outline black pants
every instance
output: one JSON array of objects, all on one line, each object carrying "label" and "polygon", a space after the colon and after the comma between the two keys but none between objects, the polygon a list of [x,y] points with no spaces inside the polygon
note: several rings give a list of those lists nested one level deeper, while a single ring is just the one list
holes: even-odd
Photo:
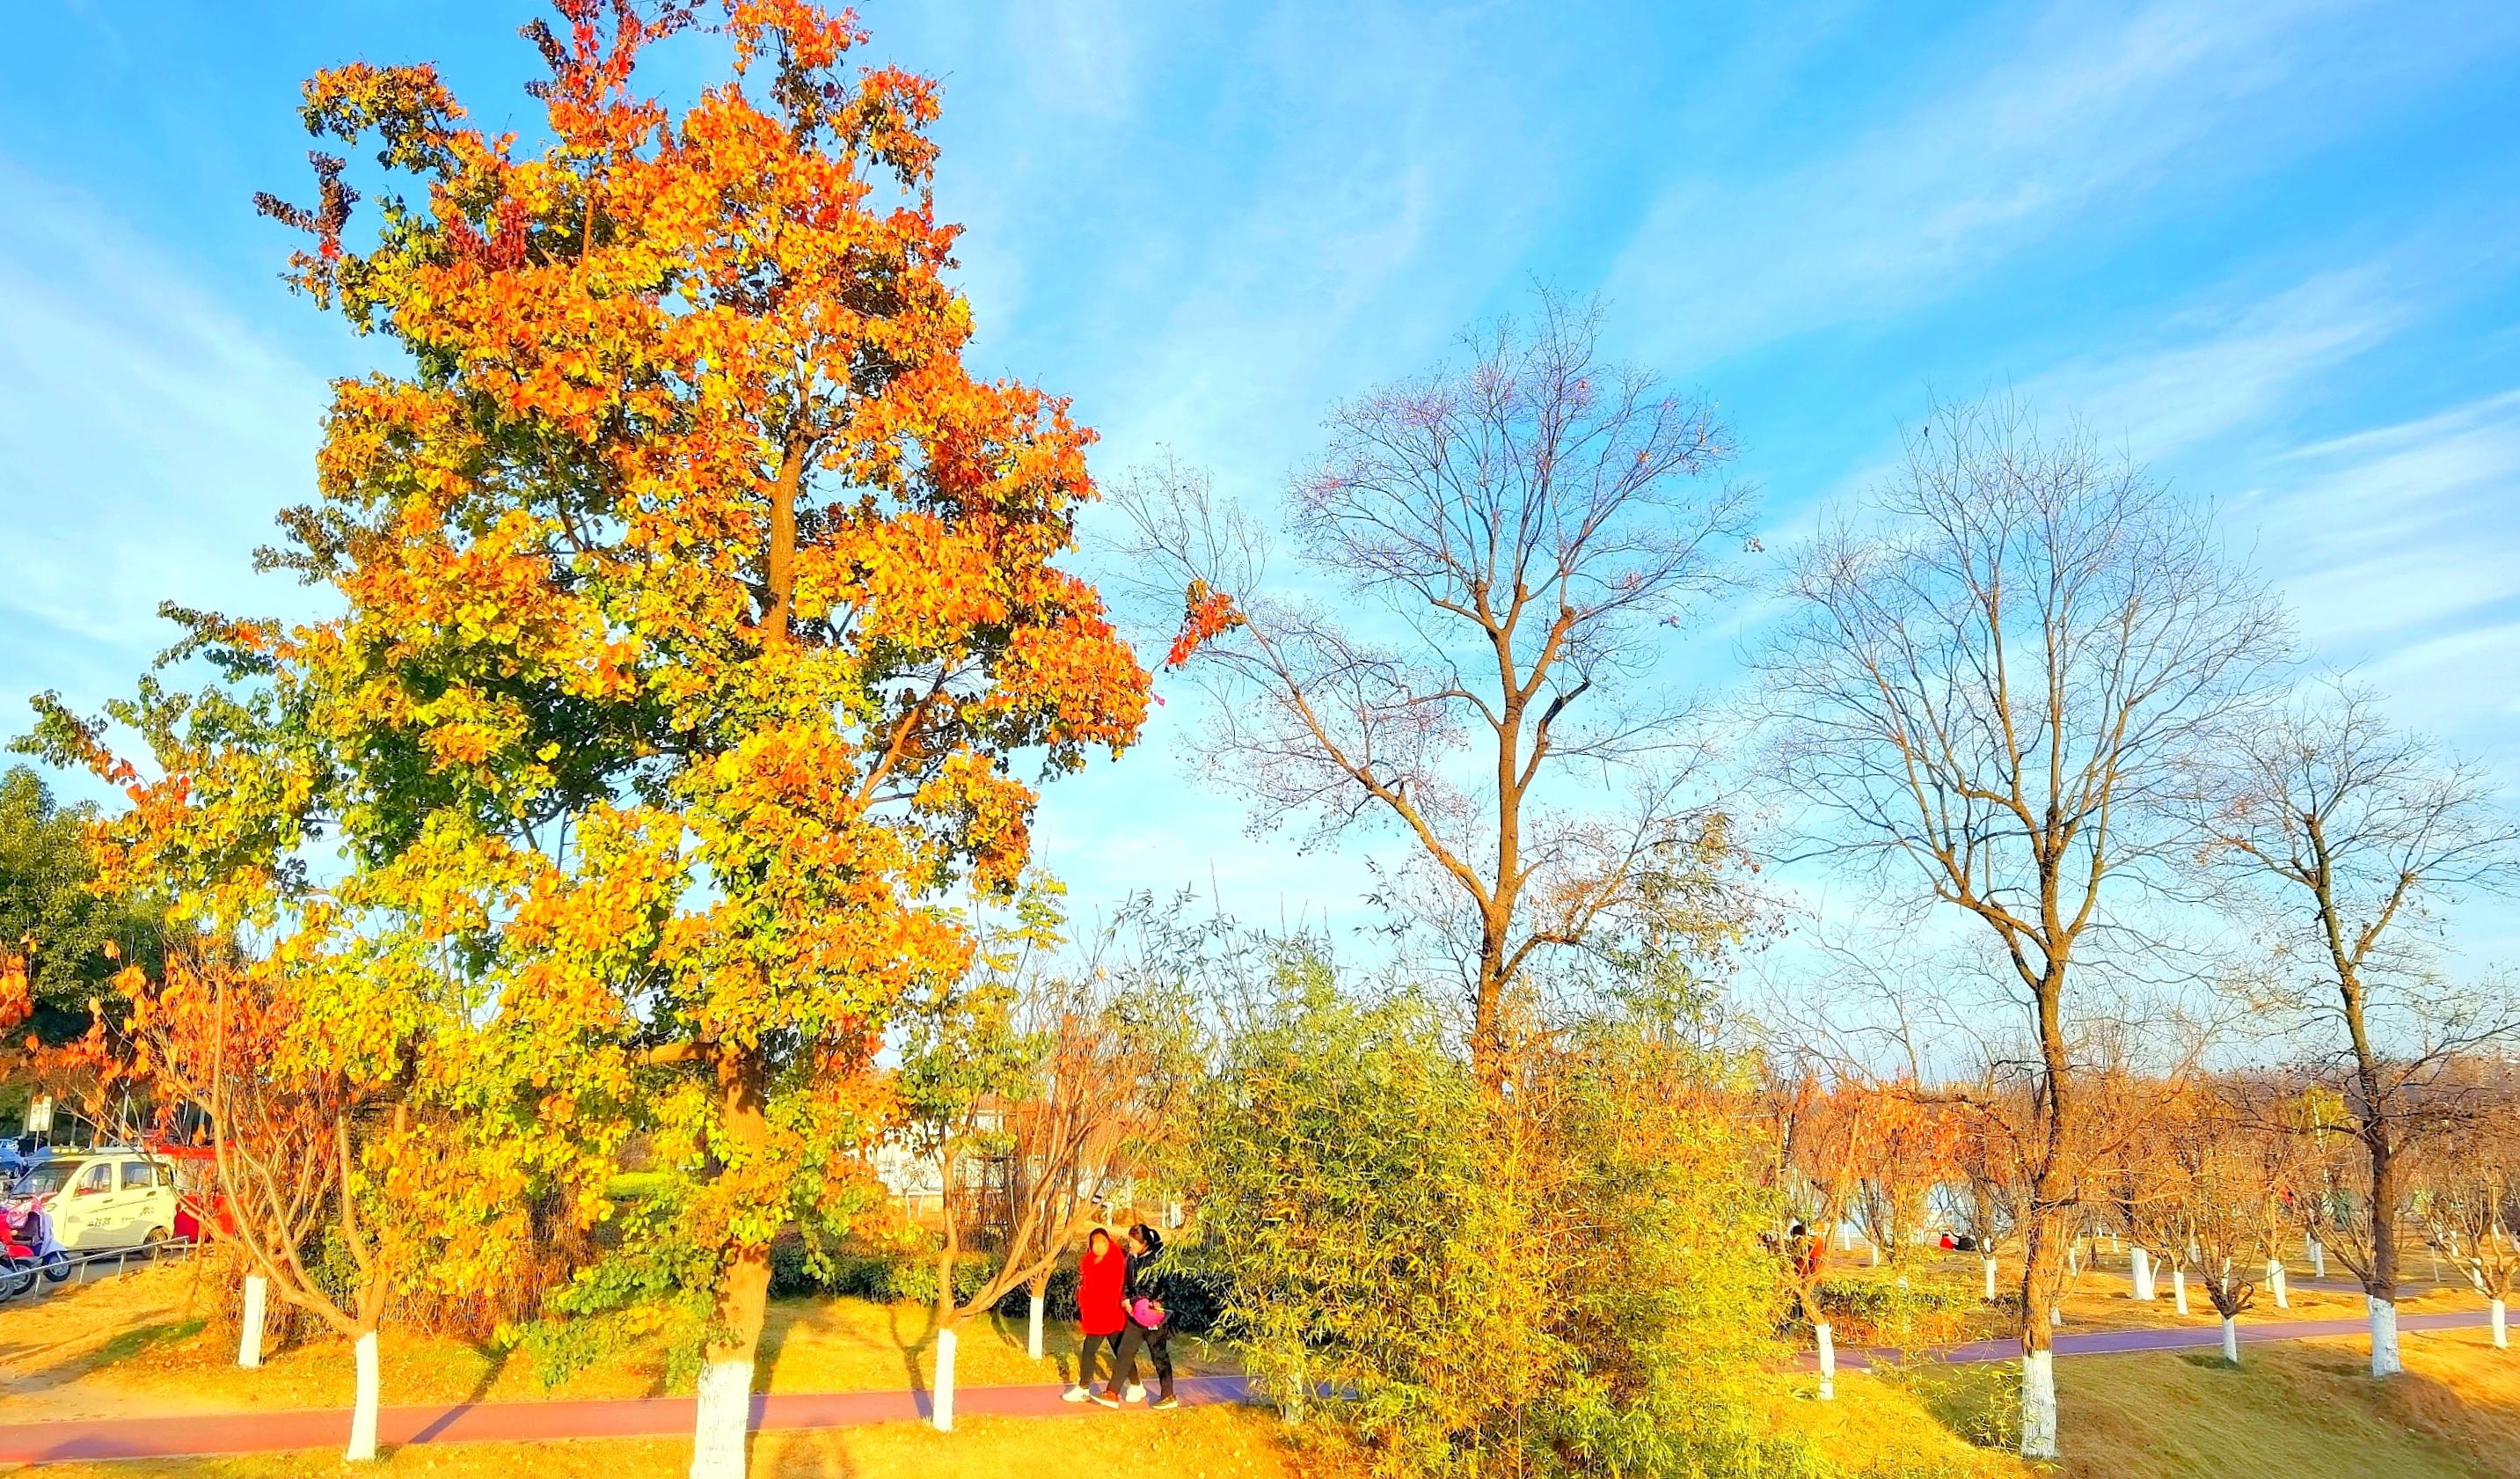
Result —
[{"label": "black pants", "polygon": [[1159,1384],[1159,1397],[1173,1396],[1174,1369],[1169,1350],[1171,1330],[1169,1322],[1149,1332],[1133,1322],[1119,1341],[1117,1363],[1118,1370],[1112,1385],[1114,1392],[1123,1391],[1128,1384],[1135,1380],[1137,1361],[1142,1350],[1148,1358]]},{"label": "black pants", "polygon": [[1107,1367],[1116,1374],[1124,1336],[1114,1334],[1091,1334],[1084,1336],[1079,1351],[1076,1385],[1089,1389],[1093,1387],[1098,1355],[1102,1355]]}]

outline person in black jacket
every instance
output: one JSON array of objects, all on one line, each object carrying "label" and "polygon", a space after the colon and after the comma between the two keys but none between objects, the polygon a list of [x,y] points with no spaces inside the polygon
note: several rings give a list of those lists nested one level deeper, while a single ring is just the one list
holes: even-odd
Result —
[{"label": "person in black jacket", "polygon": [[1141,1352],[1148,1359],[1159,1387],[1148,1406],[1165,1410],[1180,1406],[1174,1392],[1174,1369],[1169,1347],[1173,1322],[1156,1295],[1153,1267],[1163,1248],[1161,1237],[1151,1226],[1141,1223],[1126,1233],[1127,1258],[1123,1287],[1123,1307],[1129,1317],[1122,1338],[1109,1396],[1120,1402],[1135,1401],[1146,1394],[1136,1381],[1136,1364]]}]

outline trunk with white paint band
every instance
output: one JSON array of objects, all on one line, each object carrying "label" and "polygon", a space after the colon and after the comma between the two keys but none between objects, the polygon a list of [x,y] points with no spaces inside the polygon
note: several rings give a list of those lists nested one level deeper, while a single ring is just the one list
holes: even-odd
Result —
[{"label": "trunk with white paint band", "polygon": [[2399,1349],[2396,1304],[2392,1301],[2369,1298],[2370,1373],[2374,1376],[2386,1376],[2400,1373],[2403,1369]]},{"label": "trunk with white paint band", "polygon": [[2499,1349],[2508,1349],[2506,1307],[2505,1300],[2498,1296],[2491,1299],[2489,1304],[2491,1340],[2494,1347]]},{"label": "trunk with white paint band", "polygon": [[1834,1400],[1834,1377],[1836,1366],[1832,1326],[1827,1320],[1822,1320],[1815,1323],[1818,1353],[1819,1382],[1819,1395],[1822,1400]]},{"label": "trunk with white paint band", "polygon": [[953,1432],[955,1400],[955,1375],[958,1336],[953,1328],[938,1330],[935,1340],[931,1412],[931,1424],[940,1432]]},{"label": "trunk with white paint band", "polygon": [[2326,1278],[2326,1263],[2324,1245],[2314,1239],[2310,1244],[2309,1253],[2314,1277]]},{"label": "trunk with white paint band", "polygon": [[248,1273],[244,1277],[243,1302],[238,1358],[240,1367],[256,1368],[261,1365],[265,1331],[268,1282],[262,1274]]},{"label": "trunk with white paint band", "polygon": [[2268,1281],[2275,1307],[2279,1309],[2290,1309],[2285,1268],[2279,1260],[2270,1259],[2268,1266]]},{"label": "trunk with white paint band", "polygon": [[2057,1458],[2057,1409],[2052,1350],[2043,1349],[2026,1352],[2022,1360],[2022,1406],[2023,1421],[2020,1454],[2033,1460]]},{"label": "trunk with white paint band", "polygon": [[2131,1249],[2131,1279],[2134,1299],[2140,1302],[2156,1302],[2157,1294],[2153,1266],[2147,1250],[2139,1244]]},{"label": "trunk with white paint band", "polygon": [[697,1384],[694,1452],[690,1479],[743,1479],[753,1363],[747,1360],[720,1360],[703,1363]]},{"label": "trunk with white paint band", "polygon": [[2228,1364],[2239,1365],[2239,1347],[2235,1317],[2227,1316],[2222,1318],[2222,1343],[2224,1358]]},{"label": "trunk with white paint band", "polygon": [[1982,1262],[1984,1280],[1984,1299],[1991,1303],[1999,1299],[1998,1283],[1998,1263],[1993,1257],[1986,1257]]},{"label": "trunk with white paint band", "polygon": [[368,1461],[376,1458],[381,1375],[377,1333],[372,1329],[359,1334],[354,1344],[356,1370],[356,1391],[349,1439],[344,1455],[345,1461]]},{"label": "trunk with white paint band", "polygon": [[1036,1362],[1044,1358],[1044,1306],[1046,1301],[1042,1293],[1036,1292],[1029,1301],[1027,1340],[1027,1356]]},{"label": "trunk with white paint band", "polygon": [[2184,1317],[2190,1315],[2190,1310],[2183,1268],[2173,1268],[2173,1285],[2176,1313],[2180,1316]]}]

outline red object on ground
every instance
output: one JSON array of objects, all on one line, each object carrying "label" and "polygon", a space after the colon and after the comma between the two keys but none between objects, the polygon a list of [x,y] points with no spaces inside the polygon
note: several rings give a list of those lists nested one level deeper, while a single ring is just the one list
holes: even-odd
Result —
[{"label": "red object on ground", "polygon": [[1078,1300],[1081,1332],[1086,1336],[1121,1334],[1127,1321],[1122,1299],[1127,1255],[1113,1242],[1099,1261],[1089,1252],[1080,1259]]}]

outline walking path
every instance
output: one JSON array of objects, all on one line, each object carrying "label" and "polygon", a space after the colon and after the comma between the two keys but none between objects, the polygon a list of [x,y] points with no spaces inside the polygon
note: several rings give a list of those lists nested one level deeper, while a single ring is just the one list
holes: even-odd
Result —
[{"label": "walking path", "polygon": [[[338,1409],[0,1424],[0,1465],[140,1457],[188,1457],[337,1447],[346,1442],[350,1413]],[[379,1416],[381,1446],[687,1435],[695,1421],[692,1398],[653,1398],[462,1404],[384,1408]],[[754,1395],[750,1425],[755,1431],[826,1428],[925,1418],[929,1411],[927,1393],[893,1390],[844,1393]],[[2220,1326],[2058,1333],[2054,1349],[2064,1356],[2122,1354],[2219,1346]],[[1099,1412],[1099,1408],[1062,1402],[1057,1385],[959,1388],[955,1408],[959,1415],[1041,1416]],[[2240,1324],[2239,1337],[2249,1343],[2358,1334],[2366,1327],[2360,1318]],[[1185,1407],[1245,1401],[1248,1394],[1239,1377],[1192,1377],[1178,1382],[1177,1393]],[[2017,1357],[2018,1343],[2007,1339],[1973,1342],[1926,1353],[1931,1360],[1963,1364]],[[2482,1326],[2488,1317],[2482,1311],[2403,1315],[2399,1328],[2410,1332]],[[1867,1364],[1864,1353],[1849,1351],[1840,1360],[1850,1369]]]},{"label": "walking path", "polygon": [[[2082,1332],[2058,1331],[2052,1345],[2058,1356],[2118,1355],[2186,1349],[2219,1348],[2222,1339],[2220,1324]],[[2237,1338],[2244,1344],[2363,1334],[2368,1323],[2361,1317],[2272,1322],[2241,1321],[2236,1328]],[[2021,1355],[2018,1339],[2009,1337],[1970,1342],[1920,1353],[1925,1359],[1947,1363],[1972,1363],[2015,1360]],[[2401,1314],[2397,1324],[2402,1333],[2481,1327],[2489,1321],[2486,1311]],[[1859,1369],[1868,1364],[1867,1352],[1841,1352],[1840,1365]]]}]

